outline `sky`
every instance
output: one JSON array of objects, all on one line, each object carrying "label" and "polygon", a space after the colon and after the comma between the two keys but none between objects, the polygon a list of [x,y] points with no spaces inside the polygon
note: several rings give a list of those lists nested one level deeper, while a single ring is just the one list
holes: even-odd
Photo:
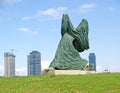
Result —
[{"label": "sky", "polygon": [[13,52],[16,56],[15,60],[16,70],[16,75],[27,75],[27,55],[32,51],[36,50],[42,53],[41,54],[42,69],[48,68],[48,67],[50,63],[53,59],[54,58],[57,47],[61,38],[61,21],[63,13],[67,13],[69,16],[74,26],[76,28],[84,17],[88,22],[89,26],[89,36],[88,34],[90,48],[84,52],[80,53],[80,56],[88,60],[89,53],[95,53],[96,57],[97,67],[97,72],[102,72],[106,69],[112,72],[120,72],[120,55],[119,57],[120,51],[120,17],[120,0],[63,0],[9,0],[0,0],[0,76],[4,76],[4,52],[10,52],[13,48]]}]

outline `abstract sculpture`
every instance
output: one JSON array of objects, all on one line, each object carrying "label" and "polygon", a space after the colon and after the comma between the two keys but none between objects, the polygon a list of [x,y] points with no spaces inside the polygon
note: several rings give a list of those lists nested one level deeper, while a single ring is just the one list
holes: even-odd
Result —
[{"label": "abstract sculpture", "polygon": [[63,14],[61,26],[61,32],[62,38],[59,43],[55,56],[49,67],[50,68],[52,68],[56,70],[81,70],[85,68],[88,62],[87,61],[87,60],[81,58],[79,54],[79,52],[83,52],[85,50],[89,49],[89,45],[88,32],[88,24],[87,20],[83,19],[82,20],[80,24],[79,24],[77,28],[74,28],[74,27],[71,22],[67,14]]}]

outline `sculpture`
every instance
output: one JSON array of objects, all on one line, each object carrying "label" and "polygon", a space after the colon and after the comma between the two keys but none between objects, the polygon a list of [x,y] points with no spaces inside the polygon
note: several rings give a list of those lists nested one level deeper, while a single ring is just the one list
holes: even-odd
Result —
[{"label": "sculpture", "polygon": [[87,20],[83,19],[82,20],[80,24],[79,24],[77,28],[74,28],[67,14],[63,14],[61,26],[61,33],[62,37],[60,41],[54,58],[49,67],[50,68],[52,68],[58,70],[81,70],[85,68],[88,62],[87,61],[87,60],[81,58],[79,54],[79,52],[83,52],[85,50],[89,49],[88,31],[88,24]]}]

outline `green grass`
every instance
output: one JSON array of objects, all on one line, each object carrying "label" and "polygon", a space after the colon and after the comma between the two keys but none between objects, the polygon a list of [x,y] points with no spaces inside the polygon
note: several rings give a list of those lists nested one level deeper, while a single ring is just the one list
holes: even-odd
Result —
[{"label": "green grass", "polygon": [[102,74],[96,74],[78,75],[60,75],[54,76],[56,75],[46,76],[28,76],[20,77],[4,78],[0,78],[0,93],[120,93],[120,73],[106,73]]}]

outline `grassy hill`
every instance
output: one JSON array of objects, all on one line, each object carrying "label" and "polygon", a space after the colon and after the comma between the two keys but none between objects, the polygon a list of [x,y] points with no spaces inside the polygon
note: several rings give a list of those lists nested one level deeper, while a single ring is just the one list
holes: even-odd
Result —
[{"label": "grassy hill", "polygon": [[20,77],[4,78],[0,78],[0,93],[120,93],[120,73],[106,73],[102,74],[96,74],[78,75],[62,75],[54,76],[56,75],[46,76],[28,76]]}]

